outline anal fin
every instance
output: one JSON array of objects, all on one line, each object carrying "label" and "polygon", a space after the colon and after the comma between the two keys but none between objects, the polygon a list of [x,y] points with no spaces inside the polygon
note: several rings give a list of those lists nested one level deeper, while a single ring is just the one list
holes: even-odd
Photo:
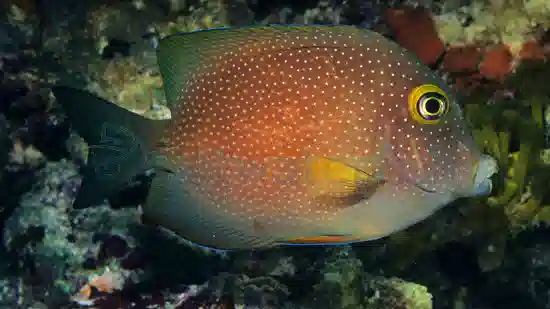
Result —
[{"label": "anal fin", "polygon": [[362,240],[350,234],[332,235],[328,234],[326,235],[322,235],[310,237],[301,237],[278,242],[281,245],[293,245],[297,246],[318,245],[338,245],[357,242],[361,242]]}]

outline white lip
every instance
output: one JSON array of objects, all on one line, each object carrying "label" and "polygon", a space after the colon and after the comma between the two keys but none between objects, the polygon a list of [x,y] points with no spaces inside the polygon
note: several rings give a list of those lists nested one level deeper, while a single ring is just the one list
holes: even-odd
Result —
[{"label": "white lip", "polygon": [[482,155],[482,156],[476,165],[473,178],[473,188],[469,196],[486,196],[490,194],[492,189],[492,185],[491,176],[498,172],[498,167],[497,163],[495,159],[487,155]]}]

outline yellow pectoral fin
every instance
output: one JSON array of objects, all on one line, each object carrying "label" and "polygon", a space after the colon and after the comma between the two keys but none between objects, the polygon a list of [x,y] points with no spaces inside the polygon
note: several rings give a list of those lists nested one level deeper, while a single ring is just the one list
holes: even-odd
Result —
[{"label": "yellow pectoral fin", "polygon": [[354,184],[361,180],[368,180],[369,176],[351,167],[339,162],[323,157],[310,157],[307,163],[305,176],[309,185],[312,190],[319,192],[344,191],[344,189],[350,190],[349,186]]},{"label": "yellow pectoral fin", "polygon": [[310,157],[306,165],[305,181],[306,187],[310,196],[317,201],[318,205],[326,210],[348,207],[356,204],[360,201],[371,196],[383,181],[365,172],[340,162],[323,157]]}]

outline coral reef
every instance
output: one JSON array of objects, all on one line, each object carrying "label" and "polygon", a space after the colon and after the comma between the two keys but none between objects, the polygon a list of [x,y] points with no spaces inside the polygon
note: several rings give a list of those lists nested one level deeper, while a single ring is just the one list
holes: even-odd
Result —
[{"label": "coral reef", "polygon": [[[0,206],[3,246],[0,252],[0,306],[11,308],[205,308],[328,308],[400,309],[460,308],[548,308],[548,257],[550,253],[547,234],[550,212],[547,188],[550,172],[549,88],[544,84],[550,77],[547,36],[549,9],[543,0],[515,1],[362,1],[348,0],[274,1],[164,0],[75,2],[56,0],[58,10],[46,9],[43,1],[11,0],[0,3],[0,15],[6,17],[0,27]],[[275,250],[218,255],[142,225],[138,208],[147,186],[147,177],[136,179],[134,184],[99,207],[81,210],[71,209],[71,202],[80,183],[79,168],[86,162],[86,145],[70,130],[47,86],[55,82],[81,86],[138,113],[154,117],[167,117],[154,51],[158,38],[175,32],[230,25],[246,25],[256,23],[340,23],[375,29],[395,39],[455,84],[478,143],[499,162],[500,169],[492,197],[462,200],[408,230],[388,238],[354,246],[290,248]]]},{"label": "coral reef", "polygon": [[518,2],[505,0],[503,1],[472,1],[470,5],[463,6],[456,10],[439,14],[435,19],[438,34],[445,43],[455,46],[477,44],[489,46],[503,44],[507,46],[512,55],[518,55],[526,42],[540,40],[540,34],[550,27],[550,7],[546,2],[538,0],[530,0]]},{"label": "coral reef", "polygon": [[[548,9],[542,1],[533,0],[524,2],[492,1],[474,1],[455,10],[435,14],[424,7],[410,8],[392,8],[385,11],[385,19],[392,30],[397,41],[410,50],[416,53],[421,61],[429,65],[436,66],[444,73],[449,74],[459,88],[473,88],[485,86],[487,80],[497,83],[503,82],[508,74],[513,71],[523,60],[545,60],[550,51],[547,45],[546,35],[549,28]],[[509,23],[510,19],[520,25]],[[423,33],[418,39],[417,33]]]},{"label": "coral reef", "polygon": [[[101,265],[98,259],[102,248],[109,243],[109,237],[124,237],[124,242],[131,246],[133,241],[129,235],[128,229],[130,222],[137,222],[139,217],[136,209],[115,212],[107,206],[76,212],[71,211],[70,206],[80,182],[76,167],[71,163],[63,160],[59,162],[49,162],[39,171],[38,180],[33,189],[22,197],[19,205],[5,222],[3,232],[4,244],[8,251],[18,258],[17,268],[32,270],[27,274],[36,284],[41,286],[46,295],[54,292],[60,297],[66,293],[74,293],[79,282],[85,281],[94,271],[94,267],[87,271],[83,269],[83,265],[94,263]],[[54,304],[63,300],[50,297],[47,304]]]}]

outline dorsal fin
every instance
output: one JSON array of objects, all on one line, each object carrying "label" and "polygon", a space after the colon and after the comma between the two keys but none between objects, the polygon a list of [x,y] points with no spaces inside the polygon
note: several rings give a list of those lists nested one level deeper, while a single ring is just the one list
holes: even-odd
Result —
[{"label": "dorsal fin", "polygon": [[235,56],[244,57],[296,48],[319,47],[341,48],[355,44],[358,40],[358,34],[371,35],[370,31],[359,29],[353,26],[303,25],[293,25],[287,26],[276,25],[241,28],[222,28],[203,30],[187,33],[176,34],[163,38],[159,43],[157,54],[158,63],[163,79],[163,84],[169,104],[180,104],[185,85],[196,72],[207,73],[209,67],[214,67],[219,61],[223,61],[224,57]]}]

